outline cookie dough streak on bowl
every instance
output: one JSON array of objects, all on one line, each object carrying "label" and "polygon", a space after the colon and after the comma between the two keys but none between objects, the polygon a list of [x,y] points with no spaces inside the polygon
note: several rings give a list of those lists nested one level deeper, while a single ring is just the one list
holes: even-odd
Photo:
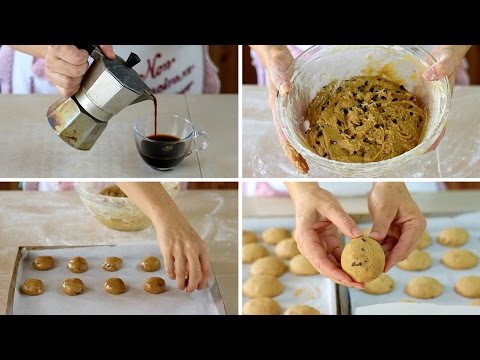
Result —
[{"label": "cookie dough streak on bowl", "polygon": [[428,116],[415,96],[406,90],[403,85],[376,76],[358,76],[347,80],[334,81],[324,87],[311,102],[308,110],[309,128],[305,133],[306,140],[312,151],[326,158],[342,162],[368,163],[384,160],[398,156],[416,147],[421,142]]}]

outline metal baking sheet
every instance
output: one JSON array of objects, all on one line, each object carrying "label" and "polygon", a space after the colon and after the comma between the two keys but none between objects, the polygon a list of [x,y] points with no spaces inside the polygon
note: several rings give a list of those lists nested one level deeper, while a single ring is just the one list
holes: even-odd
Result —
[{"label": "metal baking sheet", "polygon": [[[441,314],[445,312],[445,307],[435,307],[417,306],[414,304],[397,306],[393,303],[408,304],[412,302],[423,304],[443,305],[458,306],[468,306],[472,299],[463,297],[455,292],[454,287],[457,280],[468,275],[480,275],[480,267],[479,263],[474,268],[465,270],[456,270],[448,268],[441,263],[441,256],[449,250],[456,248],[439,245],[436,241],[437,234],[446,227],[463,227],[469,232],[469,241],[459,248],[472,251],[480,259],[480,211],[451,217],[436,217],[427,219],[427,230],[432,237],[432,245],[424,249],[433,259],[432,265],[429,269],[422,271],[409,271],[394,267],[387,273],[395,280],[395,288],[391,293],[382,295],[371,295],[356,289],[347,289],[350,300],[350,309],[352,314],[361,313],[378,313],[381,307],[382,314],[387,312],[392,314],[409,312],[414,313],[431,313],[437,311]],[[406,285],[411,278],[424,276],[433,277],[443,285],[443,293],[437,298],[423,300],[412,297],[406,294],[404,290]],[[365,309],[361,308],[377,304],[392,304],[392,306],[372,307]],[[469,312],[478,312],[477,307],[469,306]],[[372,225],[370,224],[361,224],[361,229]],[[345,297],[341,297],[342,303],[349,301]]]},{"label": "metal baking sheet", "polygon": [[[20,248],[18,260],[12,285],[9,313],[16,314],[158,314],[195,314],[225,315],[225,309],[214,274],[210,278],[206,289],[189,294],[176,288],[176,282],[168,278],[164,269],[164,263],[157,243],[151,242],[132,245],[105,246],[65,247]],[[78,296],[68,296],[62,292],[61,287],[63,280],[75,277],[81,278],[86,287],[86,292]],[[27,278],[36,278],[42,280],[45,286],[45,292],[38,296],[26,296],[20,292],[20,287]],[[158,295],[150,294],[143,290],[143,283],[148,277],[158,276],[166,280],[167,292]],[[127,292],[120,295],[112,295],[105,292],[103,287],[104,282],[110,277],[120,277],[127,286]],[[66,265],[69,259],[76,256],[83,256],[88,260],[89,268],[85,273],[75,274],[68,271]],[[57,265],[50,271],[38,271],[33,269],[32,262],[35,257],[47,255],[53,256]],[[156,256],[161,259],[162,267],[158,272],[145,272],[139,269],[139,264],[146,256]],[[110,256],[116,256],[123,259],[123,266],[119,271],[113,272],[104,271],[100,266],[104,259]]]},{"label": "metal baking sheet", "polygon": [[[334,282],[320,275],[306,276],[298,276],[291,273],[287,269],[287,272],[278,278],[283,284],[285,288],[282,294],[274,298],[280,305],[283,312],[289,307],[295,305],[309,305],[319,310],[324,315],[333,315],[337,314],[337,306],[336,287]],[[293,230],[295,222],[294,218],[243,218],[243,229],[256,232],[260,243],[266,247],[271,255],[275,256],[274,245],[267,244],[261,240],[261,233],[266,229],[270,227],[284,227]],[[251,264],[242,264],[242,285],[250,276],[250,270]],[[243,295],[242,298],[242,305],[250,299]],[[285,264],[288,265],[288,260],[285,260]]]}]

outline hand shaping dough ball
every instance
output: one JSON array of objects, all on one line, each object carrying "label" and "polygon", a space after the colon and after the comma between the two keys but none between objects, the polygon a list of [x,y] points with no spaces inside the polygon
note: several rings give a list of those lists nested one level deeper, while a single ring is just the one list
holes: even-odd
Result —
[{"label": "hand shaping dough ball", "polygon": [[442,293],[443,287],[440,282],[433,278],[429,277],[418,277],[410,280],[407,284],[405,288],[405,292],[409,295],[416,298],[425,299],[429,299],[437,297]]},{"label": "hand shaping dough ball", "polygon": [[84,284],[81,279],[77,278],[70,278],[68,279],[67,279],[63,282],[62,289],[64,293],[71,296],[75,296],[83,293],[85,289],[85,288]]},{"label": "hand shaping dough ball", "polygon": [[275,227],[266,230],[262,233],[262,237],[265,242],[271,244],[275,244],[279,243],[281,240],[292,237],[291,236],[291,234],[289,230],[285,228]]},{"label": "hand shaping dough ball", "polygon": [[477,259],[476,255],[472,252],[468,250],[460,249],[451,249],[444,253],[442,257],[442,263],[446,266],[450,268],[460,270],[464,269],[468,269],[477,266]]},{"label": "hand shaping dough ball", "polygon": [[472,306],[480,306],[480,299],[475,299],[471,301],[470,304]]},{"label": "hand shaping dough ball", "polygon": [[284,274],[287,268],[284,262],[280,259],[272,256],[267,256],[269,257],[264,257],[257,260],[253,263],[250,269],[250,275],[270,275],[278,277]]},{"label": "hand shaping dough ball", "polygon": [[27,279],[23,284],[21,287],[21,290],[23,294],[31,296],[36,296],[42,294],[44,289],[44,286],[42,281],[37,279]]},{"label": "hand shaping dough ball", "polygon": [[102,264],[102,268],[107,271],[113,272],[119,270],[121,267],[123,263],[122,259],[121,259],[117,257],[107,257]]},{"label": "hand shaping dough ball", "polygon": [[360,236],[362,237],[353,238],[345,247],[341,255],[341,267],[353,280],[361,283],[365,283],[373,280],[380,276],[383,272],[385,264],[385,254],[380,244],[373,239],[367,236]]},{"label": "hand shaping dough ball", "polygon": [[462,245],[467,242],[469,237],[469,233],[465,229],[461,228],[446,228],[439,233],[437,239],[438,243],[445,246],[457,247]]},{"label": "hand shaping dough ball", "polygon": [[318,274],[318,272],[304,255],[300,254],[294,257],[290,260],[289,265],[290,272],[291,272],[296,275],[300,275],[305,276],[314,275]]},{"label": "hand shaping dough ball", "polygon": [[158,271],[161,267],[161,263],[159,259],[156,257],[150,256],[143,259],[143,260],[140,265],[141,269],[146,272],[151,272]]},{"label": "hand shaping dough ball", "polygon": [[284,289],[283,284],[275,277],[271,275],[256,275],[249,278],[243,285],[243,292],[246,296],[251,298],[266,297],[272,298],[282,293]]},{"label": "hand shaping dough ball", "polygon": [[49,256],[40,256],[36,258],[35,258],[32,264],[34,269],[42,271],[50,270],[50,269],[54,268],[55,264],[53,257]]},{"label": "hand shaping dough ball", "polygon": [[166,291],[166,287],[164,279],[163,279],[159,277],[151,277],[146,280],[144,286],[144,290],[149,293],[154,294],[158,294],[162,293]]},{"label": "hand shaping dough ball", "polygon": [[429,233],[425,231],[424,231],[420,237],[419,241],[417,242],[416,247],[418,249],[423,249],[431,245],[432,243],[432,239]]},{"label": "hand shaping dough ball", "polygon": [[281,308],[279,304],[274,300],[270,298],[264,297],[254,298],[247,301],[243,306],[243,312],[242,310],[243,315],[281,315]]},{"label": "hand shaping dough ball", "polygon": [[260,258],[268,256],[268,250],[263,246],[257,243],[250,243],[252,244],[247,244],[242,246],[242,262],[245,263],[252,263],[256,260]]},{"label": "hand shaping dough ball", "polygon": [[397,263],[398,267],[405,270],[416,271],[425,270],[431,267],[432,263],[432,259],[429,254],[421,250],[415,249],[410,254],[406,259]]},{"label": "hand shaping dough ball", "polygon": [[257,238],[256,233],[251,231],[243,230],[242,233],[242,243],[243,245],[251,243],[255,243],[257,242]]},{"label": "hand shaping dough ball", "polygon": [[456,292],[462,296],[470,298],[480,298],[480,276],[465,276],[460,279],[456,282],[455,287]]},{"label": "hand shaping dough ball", "polygon": [[294,305],[289,308],[285,311],[284,315],[321,315],[320,311],[314,308],[307,305]]},{"label": "hand shaping dough ball", "polygon": [[67,264],[67,269],[73,273],[83,273],[87,270],[88,266],[86,259],[82,257],[73,257]]},{"label": "hand shaping dough ball", "polygon": [[114,295],[121,294],[126,292],[126,288],[125,284],[122,279],[118,278],[110,278],[104,283],[104,287],[107,293],[114,294]]},{"label": "hand shaping dough ball", "polygon": [[281,241],[276,245],[275,250],[275,254],[279,257],[285,259],[292,259],[292,258],[300,253],[297,246],[296,241],[292,238],[288,238]]},{"label": "hand shaping dough ball", "polygon": [[393,289],[395,284],[393,279],[389,275],[385,274],[381,274],[380,276],[373,280],[369,282],[365,283],[365,287],[364,287],[363,291],[369,294],[377,295],[390,293]]}]

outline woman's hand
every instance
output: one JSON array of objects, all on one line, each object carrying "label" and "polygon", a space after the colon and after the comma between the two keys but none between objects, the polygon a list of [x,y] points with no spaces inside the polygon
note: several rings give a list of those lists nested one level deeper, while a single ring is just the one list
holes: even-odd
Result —
[{"label": "woman's hand", "polygon": [[[63,97],[67,98],[73,95],[79,90],[82,79],[89,66],[88,61],[89,54],[85,49],[79,49],[73,45],[49,45],[46,52],[45,59],[45,73],[48,78],[57,89]],[[113,59],[115,56],[112,45],[100,45],[99,47],[107,58]]]},{"label": "woman's hand", "polygon": [[120,182],[116,183],[138,207],[151,219],[156,231],[167,274],[172,280],[176,279],[178,289],[191,292],[205,288],[211,271],[210,263],[205,243],[191,226],[159,182]]},{"label": "woman's hand", "polygon": [[295,206],[296,222],[295,239],[300,251],[321,274],[340,284],[350,287],[363,288],[363,284],[354,281],[341,267],[340,263],[342,250],[338,229],[347,237],[351,238],[364,235],[353,220],[343,209],[340,204],[331,193],[320,188],[317,183],[290,183],[286,184]]},{"label": "woman's hand", "polygon": [[298,170],[304,174],[308,173],[309,169],[307,162],[289,143],[282,130],[279,123],[275,107],[276,98],[278,92],[283,96],[288,96],[291,89],[291,84],[287,72],[288,69],[293,60],[291,53],[285,45],[251,45],[251,47],[259,56],[268,73],[267,78],[267,83],[269,94],[268,104],[272,112],[274,123],[276,128],[280,143],[287,157]]},{"label": "woman's hand", "polygon": [[404,183],[380,182],[373,185],[371,191],[368,196],[368,206],[370,215],[373,221],[373,225],[369,235],[372,238],[376,240],[381,244],[386,256],[384,272],[389,271],[396,263],[405,259],[414,250],[415,246],[426,227],[426,221],[418,207],[412,198]]}]

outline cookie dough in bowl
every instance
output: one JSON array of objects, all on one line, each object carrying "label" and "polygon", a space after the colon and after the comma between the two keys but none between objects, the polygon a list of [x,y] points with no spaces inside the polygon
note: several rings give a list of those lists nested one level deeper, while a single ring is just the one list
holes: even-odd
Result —
[{"label": "cookie dough in bowl", "polygon": [[[344,176],[365,177],[381,176],[401,167],[404,163],[425,153],[437,139],[445,126],[450,104],[450,88],[446,78],[436,82],[423,80],[423,72],[436,61],[425,49],[415,45],[332,45],[328,46],[313,46],[297,57],[287,71],[292,83],[292,88],[288,96],[278,94],[276,104],[280,125],[290,143],[307,161],[311,167],[315,166]],[[319,93],[316,104],[320,106],[315,113],[326,113],[320,118],[309,118],[309,107]],[[416,113],[411,109],[424,110],[425,116]],[[365,86],[366,77],[371,78]],[[362,85],[359,77],[365,78]],[[357,90],[350,89],[354,84]],[[323,129],[315,127],[322,124]],[[407,104],[411,100],[415,105]],[[352,80],[352,84],[344,85]]]},{"label": "cookie dough in bowl", "polygon": [[365,283],[374,280],[382,274],[385,266],[385,254],[380,244],[375,240],[367,236],[352,238],[342,251],[341,260],[341,267],[353,280],[361,283]]}]

